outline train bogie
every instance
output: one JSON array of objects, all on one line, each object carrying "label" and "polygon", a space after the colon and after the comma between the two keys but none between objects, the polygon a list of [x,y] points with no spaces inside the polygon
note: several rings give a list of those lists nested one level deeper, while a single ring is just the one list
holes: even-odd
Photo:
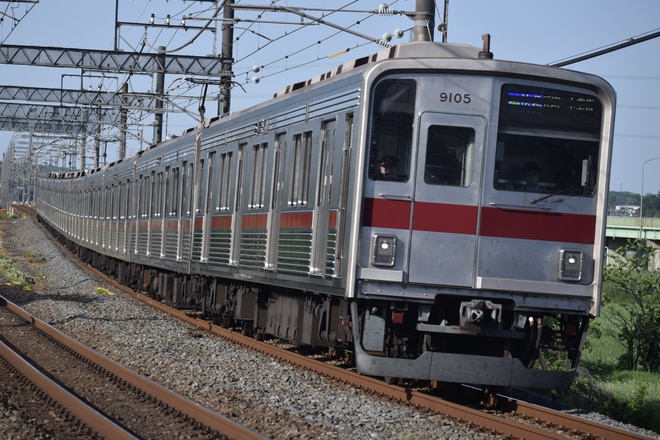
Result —
[{"label": "train bogie", "polygon": [[[121,279],[178,307],[197,308],[218,323],[241,326],[245,332],[260,337],[268,334],[303,345],[353,349],[358,370],[369,375],[508,386],[566,387],[575,371],[590,318],[599,313],[605,209],[615,95],[607,83],[596,77],[559,69],[483,58],[475,47],[410,42],[346,64],[318,78],[283,92],[265,104],[217,119],[130,159],[75,178],[41,179],[37,198],[40,215],[84,255]],[[552,350],[563,358],[567,371],[549,371],[546,358]]]}]

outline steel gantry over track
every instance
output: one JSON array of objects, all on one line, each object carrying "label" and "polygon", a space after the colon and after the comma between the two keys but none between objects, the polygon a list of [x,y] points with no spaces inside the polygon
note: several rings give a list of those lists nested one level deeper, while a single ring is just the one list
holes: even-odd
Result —
[{"label": "steel gantry over track", "polygon": [[[130,110],[145,111],[162,115],[165,96],[161,88],[154,94],[129,94],[127,89],[113,93],[94,91],[35,88],[25,88],[3,84],[0,88],[0,130],[83,135],[99,129],[100,125],[111,125],[119,127],[121,132],[126,132],[126,112]],[[48,67],[75,68],[84,71],[155,74],[163,78],[165,74],[221,77],[232,73],[223,71],[231,60],[217,56],[169,55],[161,47],[158,53],[148,53],[14,45],[1,45],[0,50],[0,64]],[[160,142],[162,135],[162,126],[154,128],[154,142]],[[120,152],[125,150],[125,145],[120,145]],[[43,104],[53,102],[59,105]]]},{"label": "steel gantry over track", "polygon": [[158,73],[206,76],[222,76],[222,62],[232,61],[218,56],[173,55],[165,53],[148,53],[82,49],[14,45],[1,45],[0,50],[0,64],[7,64],[51,67],[76,68],[86,70],[129,73]]},{"label": "steel gantry over track", "polygon": [[109,92],[90,90],[58,89],[0,85],[0,131],[30,131],[42,133],[55,133],[60,134],[86,132],[91,132],[97,124],[110,124],[116,126],[122,124],[121,111],[135,111],[154,112],[156,108],[157,95],[153,93],[135,93]]}]

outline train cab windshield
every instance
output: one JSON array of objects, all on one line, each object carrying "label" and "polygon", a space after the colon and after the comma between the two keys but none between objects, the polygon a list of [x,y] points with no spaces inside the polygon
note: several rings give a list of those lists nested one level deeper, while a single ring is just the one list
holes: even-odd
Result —
[{"label": "train cab windshield", "polygon": [[497,190],[518,191],[591,197],[595,195],[599,154],[599,139],[602,117],[601,103],[594,96],[546,88],[506,84],[501,91],[494,185]]},{"label": "train cab windshield", "polygon": [[425,160],[424,167],[424,182],[431,185],[464,186],[469,186],[471,179],[469,163],[472,155],[475,134],[473,128],[469,127],[446,126],[442,125],[430,125],[428,128]]},{"label": "train cab windshield", "polygon": [[414,121],[416,84],[413,80],[397,79],[383,81],[375,88],[374,103],[374,111],[371,130],[371,144],[369,164],[369,177],[374,180],[385,180],[403,182],[410,180],[411,158],[411,151],[413,143],[413,125]]}]

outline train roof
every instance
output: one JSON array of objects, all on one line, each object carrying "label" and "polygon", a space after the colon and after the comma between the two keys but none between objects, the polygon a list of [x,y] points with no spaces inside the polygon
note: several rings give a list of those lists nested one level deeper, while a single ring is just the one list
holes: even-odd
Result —
[{"label": "train roof", "polygon": [[428,42],[411,42],[392,46],[368,56],[355,59],[340,65],[330,71],[325,72],[310,79],[289,85],[274,94],[272,98],[277,98],[302,88],[334,77],[343,73],[349,72],[359,67],[389,59],[441,58],[460,58],[477,59],[492,58],[492,52],[491,54],[485,46],[483,50],[471,45]]},{"label": "train roof", "polygon": [[[370,55],[354,59],[339,65],[332,69],[309,79],[291,84],[276,92],[273,96],[273,100],[286,97],[294,92],[304,93],[303,89],[328,81],[353,74],[358,74],[373,65],[380,62],[397,59],[403,60],[426,59],[483,60],[493,60],[493,55],[490,51],[490,35],[483,35],[483,48],[465,44],[445,43],[422,41],[403,43],[391,46]],[[48,177],[56,179],[69,179],[86,176],[105,171],[126,160],[120,159],[110,164],[76,173],[68,172],[50,173]],[[272,101],[268,100],[254,106],[209,118],[204,121],[204,129],[226,118],[233,118],[253,112]],[[200,127],[194,126],[183,130],[179,135],[160,143],[152,145],[148,149],[137,152],[133,157],[140,157],[146,152],[172,142],[177,142],[177,138],[185,138]]]}]

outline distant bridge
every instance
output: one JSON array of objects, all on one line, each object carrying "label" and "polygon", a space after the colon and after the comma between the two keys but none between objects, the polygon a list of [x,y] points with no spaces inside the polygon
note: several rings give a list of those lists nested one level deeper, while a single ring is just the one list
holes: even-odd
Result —
[{"label": "distant bridge", "polygon": [[660,218],[642,218],[642,228],[640,228],[640,217],[608,216],[606,228],[606,241],[605,245],[609,252],[624,246],[629,239],[637,239],[641,238],[647,240],[643,245],[654,248],[653,255],[649,264],[649,269],[660,269]]},{"label": "distant bridge", "polygon": [[642,218],[642,227],[640,228],[640,217],[607,216],[606,235],[608,239],[637,239],[660,240],[660,218]]}]

